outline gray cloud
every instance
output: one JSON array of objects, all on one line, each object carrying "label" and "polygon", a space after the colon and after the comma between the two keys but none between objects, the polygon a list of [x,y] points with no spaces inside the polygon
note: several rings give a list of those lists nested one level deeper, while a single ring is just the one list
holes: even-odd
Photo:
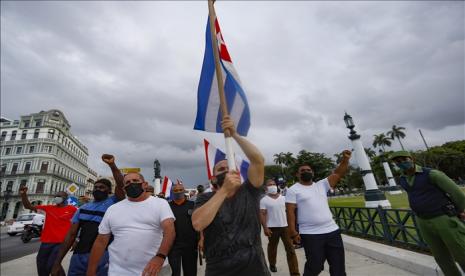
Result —
[{"label": "gray cloud", "polygon": [[[297,152],[304,149],[332,154],[350,146],[342,118],[345,110],[353,115],[365,146],[370,146],[373,134],[387,131],[394,124],[407,127],[406,146],[414,150],[423,147],[417,129],[422,128],[430,144],[440,144],[450,140],[465,139],[464,56],[464,2],[458,2],[236,2],[220,1],[216,5],[224,37],[245,88],[252,111],[252,127],[249,138],[262,149],[268,163],[272,163],[272,154],[284,151]],[[98,157],[105,152],[115,153],[121,166],[139,166],[150,180],[153,158],[160,159],[164,173],[192,185],[205,182],[206,178],[203,156],[202,139],[206,137],[219,146],[223,147],[222,136],[192,130],[196,109],[196,93],[203,56],[207,15],[206,2],[9,2],[1,1],[1,103],[2,117],[17,118],[21,115],[54,108],[63,110],[71,123],[73,133],[87,145],[90,153],[89,165],[104,175],[109,173]]]}]

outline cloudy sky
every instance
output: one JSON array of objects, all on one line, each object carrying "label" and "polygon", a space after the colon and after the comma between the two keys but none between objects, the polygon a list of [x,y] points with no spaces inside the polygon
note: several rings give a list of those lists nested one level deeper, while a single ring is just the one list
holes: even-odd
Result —
[{"label": "cloudy sky", "polygon": [[[273,154],[288,151],[296,153],[302,149],[331,155],[351,146],[343,120],[344,110],[352,115],[365,146],[371,146],[373,135],[388,131],[393,124],[406,127],[405,147],[414,150],[424,148],[417,129],[421,129],[430,145],[439,145],[447,141],[465,139],[464,59],[464,2],[399,1],[319,2],[247,2],[217,1],[216,10],[228,48],[245,88],[252,114],[252,124],[248,138],[262,149],[268,164],[273,163]],[[147,178],[153,179],[153,159],[158,158],[162,165],[162,174],[181,179],[190,186],[207,182],[202,140],[206,138],[223,148],[222,135],[193,131],[196,108],[196,93],[203,57],[207,16],[207,2],[71,2],[13,2],[1,1],[1,115],[16,120],[22,115],[56,108],[62,110],[72,125],[72,132],[89,148],[89,166],[103,175],[110,174],[99,158],[102,153],[114,153],[120,167],[141,167]],[[399,144],[394,141],[392,149],[399,149]]]}]

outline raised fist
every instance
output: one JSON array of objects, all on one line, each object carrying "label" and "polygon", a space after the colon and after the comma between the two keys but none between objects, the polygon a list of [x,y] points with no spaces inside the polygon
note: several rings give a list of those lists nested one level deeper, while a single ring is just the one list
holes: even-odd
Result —
[{"label": "raised fist", "polygon": [[28,190],[29,189],[25,186],[21,186],[23,187],[20,187],[19,192],[21,194],[26,194]]},{"label": "raised fist", "polygon": [[342,156],[344,160],[349,160],[351,158],[352,152],[348,150],[344,150],[342,153]]},{"label": "raised fist", "polygon": [[113,155],[107,154],[103,154],[102,157],[103,162],[108,163],[106,164],[110,165],[114,164],[115,159]]}]

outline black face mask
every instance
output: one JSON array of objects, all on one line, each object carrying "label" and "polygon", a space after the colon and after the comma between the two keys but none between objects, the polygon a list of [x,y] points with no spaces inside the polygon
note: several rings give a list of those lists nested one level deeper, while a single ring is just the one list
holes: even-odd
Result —
[{"label": "black face mask", "polygon": [[307,182],[312,180],[314,176],[313,172],[302,172],[300,175],[300,177],[303,182]]},{"label": "black face mask", "polygon": [[177,193],[173,192],[173,199],[176,200],[184,199],[185,195],[184,192],[179,192]]},{"label": "black face mask", "polygon": [[142,183],[132,183],[130,184],[124,188],[128,197],[132,198],[136,198],[140,196],[144,191],[144,190],[142,187]]},{"label": "black face mask", "polygon": [[108,193],[104,191],[98,190],[94,190],[96,191],[92,191],[94,192],[92,193],[95,200],[96,201],[100,201],[104,200],[108,198]]},{"label": "black face mask", "polygon": [[214,183],[213,184],[217,186],[219,189],[223,185],[227,172],[224,172],[216,176],[216,182]]}]

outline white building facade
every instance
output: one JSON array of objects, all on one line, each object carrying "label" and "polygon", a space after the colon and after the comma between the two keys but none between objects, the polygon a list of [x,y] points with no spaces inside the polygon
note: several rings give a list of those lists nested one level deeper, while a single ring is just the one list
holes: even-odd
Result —
[{"label": "white building facade", "polygon": [[13,121],[2,118],[0,125],[0,197],[1,201],[0,220],[6,220],[11,219],[24,212],[18,192],[20,186],[27,186],[29,200],[34,204],[51,204],[56,192],[65,191],[67,186],[74,182],[80,187],[74,196],[84,195],[88,179],[88,168],[87,164],[88,150],[70,131],[71,126],[61,110],[50,110],[23,116],[18,120]]},{"label": "white building facade", "polygon": [[89,168],[88,169],[87,176],[87,180],[85,192],[85,195],[90,198],[93,198],[93,195],[92,195],[94,187],[95,182],[99,179],[97,172]]}]

